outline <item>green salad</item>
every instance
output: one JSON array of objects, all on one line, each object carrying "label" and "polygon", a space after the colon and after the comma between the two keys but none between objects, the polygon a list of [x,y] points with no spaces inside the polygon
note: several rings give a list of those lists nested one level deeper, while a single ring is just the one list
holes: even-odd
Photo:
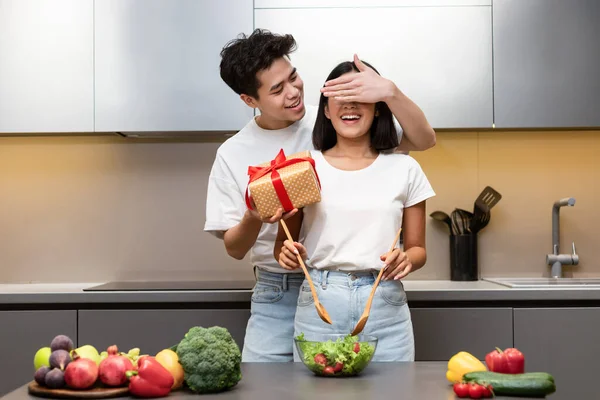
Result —
[{"label": "green salad", "polygon": [[368,365],[375,351],[375,347],[367,342],[359,342],[357,337],[349,334],[343,338],[339,338],[335,341],[329,340],[326,342],[316,342],[306,341],[303,333],[296,337],[298,345],[302,353],[304,364],[313,372],[319,375],[344,376],[350,376],[358,374]]}]

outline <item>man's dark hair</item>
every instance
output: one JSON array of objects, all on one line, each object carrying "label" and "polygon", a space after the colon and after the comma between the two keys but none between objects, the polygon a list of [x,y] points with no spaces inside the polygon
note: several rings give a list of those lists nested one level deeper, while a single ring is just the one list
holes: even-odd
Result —
[{"label": "man's dark hair", "polygon": [[288,55],[296,50],[296,42],[291,34],[280,35],[274,34],[267,30],[257,29],[249,36],[242,34],[225,45],[221,52],[220,75],[224,82],[237,94],[245,94],[257,98],[260,84],[257,78],[257,73],[262,70],[270,68],[274,61]]},{"label": "man's dark hair", "polygon": [[[398,146],[398,137],[393,118],[393,114],[385,102],[377,102],[375,106],[376,115],[370,128],[370,139],[371,147],[378,152],[385,150],[393,149]],[[325,151],[333,147],[337,142],[336,132],[330,119],[325,116],[325,107],[328,103],[328,98],[321,94],[317,116],[313,132],[313,144],[316,150]],[[352,62],[347,61],[341,63],[334,68],[329,75],[326,80],[327,81],[337,78],[346,73],[353,71],[359,72],[357,66]],[[362,62],[379,74],[377,70],[367,62],[363,61]]]}]

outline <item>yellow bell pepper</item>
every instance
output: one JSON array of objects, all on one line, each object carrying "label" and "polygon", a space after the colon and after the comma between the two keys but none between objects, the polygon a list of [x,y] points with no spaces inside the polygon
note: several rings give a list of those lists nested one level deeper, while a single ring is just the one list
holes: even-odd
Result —
[{"label": "yellow bell pepper", "polygon": [[486,371],[487,369],[483,363],[471,354],[465,351],[461,351],[453,356],[448,363],[448,369],[446,375],[447,380],[452,383],[461,382],[464,374],[469,372],[482,371]]},{"label": "yellow bell pepper", "polygon": [[171,389],[176,390],[183,386],[184,378],[184,372],[183,368],[179,362],[178,355],[173,350],[169,349],[164,349],[157,353],[155,357],[156,360],[171,373],[174,379],[174,382]]}]

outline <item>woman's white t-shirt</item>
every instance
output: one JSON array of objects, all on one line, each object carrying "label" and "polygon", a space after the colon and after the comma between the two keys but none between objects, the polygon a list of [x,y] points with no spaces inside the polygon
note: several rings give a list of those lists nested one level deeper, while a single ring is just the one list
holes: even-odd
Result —
[{"label": "woman's white t-shirt", "polygon": [[436,195],[417,161],[409,155],[397,153],[381,153],[368,167],[354,171],[348,171],[335,168],[326,160],[320,151],[311,151],[322,188],[321,202],[304,207],[304,215],[302,229],[303,243],[307,250],[308,258],[307,263],[311,268],[346,271],[378,270],[384,265],[379,256],[389,251],[390,245],[402,223],[403,210]]}]

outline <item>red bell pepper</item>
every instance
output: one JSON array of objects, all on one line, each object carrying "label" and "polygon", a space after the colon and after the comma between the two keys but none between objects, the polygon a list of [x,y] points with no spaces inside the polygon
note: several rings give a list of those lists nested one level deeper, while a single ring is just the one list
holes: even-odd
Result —
[{"label": "red bell pepper", "polygon": [[517,374],[524,373],[524,366],[525,362],[523,353],[515,348],[508,348],[503,351],[497,347],[495,350],[487,354],[485,358],[486,363],[489,370],[495,372],[513,374]]},{"label": "red bell pepper", "polygon": [[149,398],[163,397],[168,395],[174,382],[173,375],[153,357],[149,356],[143,356],[138,359],[137,366],[137,371],[128,371],[126,375],[130,378],[129,385],[129,392],[136,397]]}]

